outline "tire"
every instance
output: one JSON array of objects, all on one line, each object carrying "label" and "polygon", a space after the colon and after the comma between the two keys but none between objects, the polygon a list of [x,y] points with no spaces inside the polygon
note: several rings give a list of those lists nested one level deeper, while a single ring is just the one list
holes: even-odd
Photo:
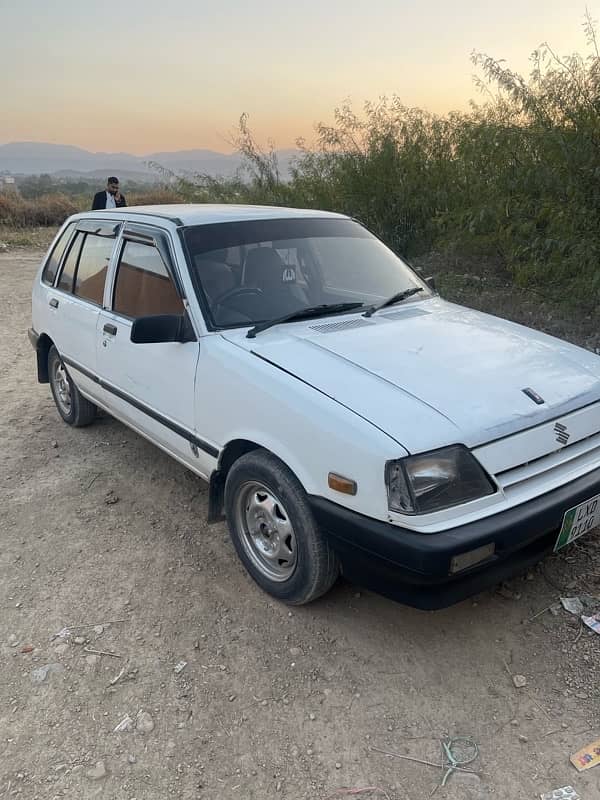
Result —
[{"label": "tire", "polygon": [[87,426],[93,422],[97,413],[97,407],[83,396],[77,388],[69,374],[56,348],[52,345],[48,354],[48,373],[51,390],[58,411],[64,422],[75,427]]},{"label": "tire", "polygon": [[290,605],[306,604],[324,594],[333,586],[339,574],[339,563],[325,536],[316,525],[303,487],[287,467],[273,455],[263,450],[255,450],[239,458],[232,466],[227,476],[225,488],[225,508],[230,534],[239,558],[254,581],[268,594]]}]

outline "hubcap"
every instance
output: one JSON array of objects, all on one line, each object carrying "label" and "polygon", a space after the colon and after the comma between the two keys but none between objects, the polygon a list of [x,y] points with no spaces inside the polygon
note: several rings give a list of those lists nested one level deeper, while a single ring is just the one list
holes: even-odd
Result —
[{"label": "hubcap", "polygon": [[71,393],[69,381],[65,368],[62,362],[56,361],[54,368],[53,382],[56,392],[57,401],[60,407],[67,416],[71,412]]},{"label": "hubcap", "polygon": [[296,566],[297,554],[295,534],[288,515],[283,505],[273,492],[262,484],[254,482],[243,485],[239,492],[236,505],[236,523],[244,549],[255,566],[270,580],[281,582],[290,578]]}]

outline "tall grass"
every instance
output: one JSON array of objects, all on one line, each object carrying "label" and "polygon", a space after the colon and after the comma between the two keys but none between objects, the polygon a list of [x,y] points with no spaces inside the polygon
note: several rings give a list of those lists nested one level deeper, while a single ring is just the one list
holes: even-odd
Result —
[{"label": "tall grass", "polygon": [[57,226],[62,224],[67,217],[79,210],[76,204],[69,198],[62,194],[51,194],[42,196],[33,200],[24,199],[14,191],[0,193],[0,224],[15,228],[20,228],[44,226]]}]

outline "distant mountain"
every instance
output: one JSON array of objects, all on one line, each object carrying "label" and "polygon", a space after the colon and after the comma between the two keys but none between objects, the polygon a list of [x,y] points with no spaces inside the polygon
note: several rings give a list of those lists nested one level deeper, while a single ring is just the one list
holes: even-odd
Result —
[{"label": "distant mountain", "polygon": [[[75,146],[32,142],[12,142],[0,146],[0,171],[15,174],[35,175],[44,173],[66,177],[76,177],[104,178],[113,173],[119,177],[140,180],[151,180],[157,176],[157,171],[149,165],[154,163],[178,174],[203,173],[228,177],[233,176],[242,163],[239,153],[226,154],[206,149],[200,149],[152,153],[142,157],[123,152],[117,153],[91,152]],[[282,174],[287,175],[290,162],[298,152],[293,150],[283,150],[278,153]]]}]

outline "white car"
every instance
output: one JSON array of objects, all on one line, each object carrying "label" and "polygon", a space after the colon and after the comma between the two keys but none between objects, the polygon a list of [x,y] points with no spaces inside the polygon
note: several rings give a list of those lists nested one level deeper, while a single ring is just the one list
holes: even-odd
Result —
[{"label": "white car", "polygon": [[270,594],[293,605],[307,602],[328,591],[340,573],[356,583],[418,608],[444,607],[514,574],[596,526],[600,519],[600,358],[592,353],[512,323],[446,302],[417,274],[358,223],[342,215],[317,211],[246,206],[172,205],[89,212],[70,217],[56,237],[34,283],[31,340],[36,351],[39,382],[49,382],[60,416],[72,426],[91,424],[99,407],[122,421],[209,482],[210,522],[226,518],[237,553],[253,579]]}]

